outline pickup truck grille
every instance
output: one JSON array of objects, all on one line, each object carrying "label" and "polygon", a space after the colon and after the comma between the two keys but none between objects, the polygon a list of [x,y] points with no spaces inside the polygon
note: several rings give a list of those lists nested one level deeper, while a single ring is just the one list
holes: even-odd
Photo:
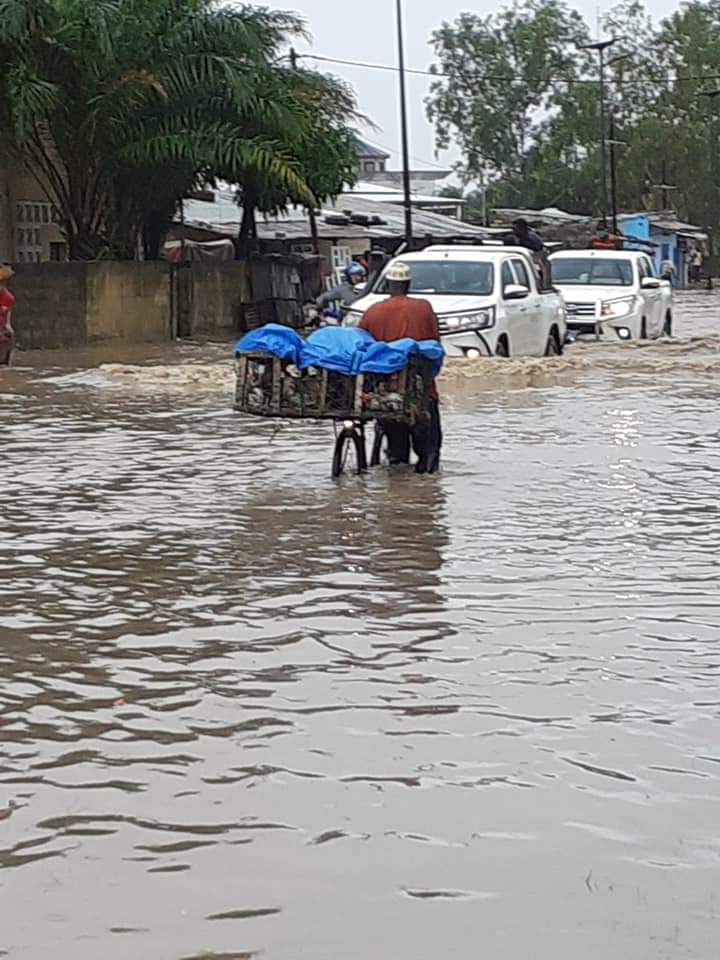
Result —
[{"label": "pickup truck grille", "polygon": [[586,318],[595,319],[596,315],[596,305],[592,303],[567,303],[566,305],[567,315],[569,320],[576,318]]}]

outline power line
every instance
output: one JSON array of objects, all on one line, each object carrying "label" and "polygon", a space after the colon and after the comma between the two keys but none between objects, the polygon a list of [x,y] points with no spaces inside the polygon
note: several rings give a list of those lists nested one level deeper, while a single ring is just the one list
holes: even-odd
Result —
[{"label": "power line", "polygon": [[[696,76],[668,76],[660,77],[648,76],[642,79],[624,78],[613,78],[612,83],[618,85],[636,85],[686,83],[699,83],[720,80],[720,74]],[[393,65],[342,59],[310,54],[301,54],[302,58],[322,62],[358,68],[397,73],[399,68]],[[468,79],[485,80],[509,83],[520,83],[527,84],[533,81],[528,78],[517,75],[478,74],[467,74]],[[600,79],[552,76],[544,79],[548,82],[572,85],[598,85]],[[455,79],[455,75],[438,71],[406,68],[406,73],[417,76],[441,79]]]}]

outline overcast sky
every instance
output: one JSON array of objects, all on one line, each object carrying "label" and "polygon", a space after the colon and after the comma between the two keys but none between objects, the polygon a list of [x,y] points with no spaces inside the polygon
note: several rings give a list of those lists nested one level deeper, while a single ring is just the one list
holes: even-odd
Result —
[{"label": "overcast sky", "polygon": [[[299,45],[298,50],[336,58],[396,65],[395,0],[363,0],[359,3],[330,0],[263,0],[264,5],[277,9],[294,10],[305,18],[313,38],[312,46]],[[367,139],[393,153],[393,165],[399,165],[399,115],[396,74],[322,63],[321,68],[340,76],[355,88],[361,111],[370,117],[380,130],[367,134]],[[487,15],[504,4],[492,0],[483,3],[458,0],[404,0],[407,66],[426,70],[432,62],[432,51],[428,44],[432,32],[444,20],[451,20],[465,9]],[[428,92],[429,80],[422,77],[408,77],[408,92],[410,103],[410,141],[413,167],[427,168],[435,164],[450,165],[453,156],[445,154],[436,159],[433,131],[425,116],[424,102]],[[647,0],[648,9],[657,17],[665,16],[678,5],[670,0]],[[575,5],[590,23],[597,23],[599,8],[594,0],[583,0]],[[603,5],[603,9],[613,6],[610,2]]]}]

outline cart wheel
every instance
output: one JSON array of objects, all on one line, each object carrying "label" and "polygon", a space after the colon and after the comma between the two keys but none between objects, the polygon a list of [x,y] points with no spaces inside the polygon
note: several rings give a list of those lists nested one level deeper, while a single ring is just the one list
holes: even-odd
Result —
[{"label": "cart wheel", "polygon": [[389,457],[389,448],[387,435],[380,425],[376,422],[375,427],[374,439],[370,465],[372,468],[379,467],[383,461],[383,451]]},{"label": "cart wheel", "polygon": [[351,430],[342,430],[337,439],[333,458],[332,471],[332,477],[336,479],[347,473],[361,474],[367,470],[367,460],[365,448],[364,437],[361,431],[355,429]]}]

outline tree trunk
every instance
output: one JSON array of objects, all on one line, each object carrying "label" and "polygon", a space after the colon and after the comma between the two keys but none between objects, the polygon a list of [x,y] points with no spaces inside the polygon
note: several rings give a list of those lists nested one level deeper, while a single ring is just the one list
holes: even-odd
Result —
[{"label": "tree trunk", "polygon": [[315,210],[310,209],[308,213],[313,251],[317,256],[319,253],[319,239],[317,221]]},{"label": "tree trunk", "polygon": [[166,218],[157,210],[149,210],[145,216],[142,231],[142,238],[145,260],[156,261],[160,259],[163,236]]},{"label": "tree trunk", "polygon": [[246,185],[243,191],[243,214],[236,245],[236,260],[249,260],[253,238],[256,234],[255,215],[257,203],[257,192],[253,187]]}]

